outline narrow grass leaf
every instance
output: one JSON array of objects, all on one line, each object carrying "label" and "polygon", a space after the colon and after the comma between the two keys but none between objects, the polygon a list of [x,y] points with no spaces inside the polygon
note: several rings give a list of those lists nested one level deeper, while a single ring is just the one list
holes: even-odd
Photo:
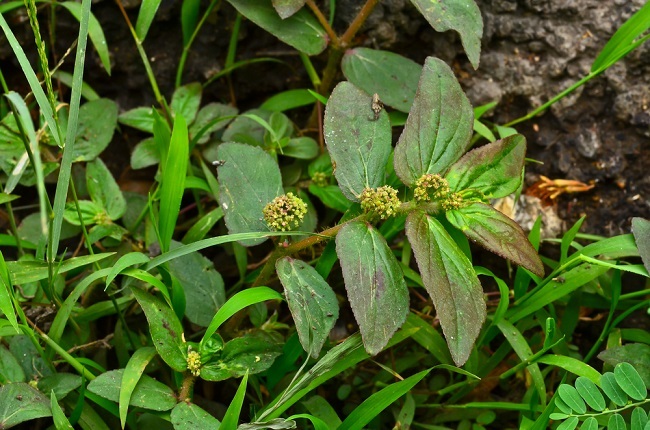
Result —
[{"label": "narrow grass leaf", "polygon": [[647,393],[647,389],[641,377],[635,368],[630,363],[622,362],[617,365],[614,369],[614,374],[617,382],[623,391],[634,400],[640,401],[646,399]]},{"label": "narrow grass leaf", "polygon": [[431,324],[425,321],[416,314],[412,312],[410,312],[402,328],[403,330],[413,329],[417,329],[411,337],[436,358],[441,364],[452,364],[453,360],[449,351],[447,344],[442,336]]},{"label": "narrow grass leaf", "polygon": [[473,121],[473,110],[469,101],[462,90],[451,69],[443,61],[430,56],[426,61],[418,85],[418,89],[403,132],[395,148],[394,159],[395,173],[407,185],[412,185],[423,175],[429,173],[443,173],[462,156],[470,145]]},{"label": "narrow grass leaf", "polygon": [[276,261],[276,268],[278,276],[284,288],[286,299],[293,317],[300,341],[305,351],[309,353],[313,358],[317,358],[323,345],[327,339],[338,318],[339,313],[338,302],[334,291],[313,267],[300,260],[285,257]]},{"label": "narrow grass leaf", "polygon": [[326,144],[332,160],[336,167],[334,174],[344,195],[351,201],[359,201],[359,196],[365,188],[376,188],[385,184],[385,172],[391,150],[391,129],[386,111],[381,110],[376,120],[372,105],[372,96],[364,92],[348,82],[341,82],[336,86],[331,95],[325,111],[324,126],[324,133]]},{"label": "narrow grass leaf", "polygon": [[559,264],[563,264],[567,260],[568,256],[568,252],[571,245],[575,237],[579,231],[585,219],[584,215],[563,235],[561,243],[561,251]]},{"label": "narrow grass leaf", "polygon": [[163,360],[173,369],[179,372],[184,372],[187,368],[187,362],[186,357],[187,351],[187,347],[183,341],[183,327],[172,309],[164,302],[152,295],[138,288],[133,287],[131,290],[145,313],[151,334],[154,346]]},{"label": "narrow grass leaf", "polygon": [[[34,260],[27,260],[23,261],[10,261],[6,263],[12,285],[29,283],[39,281],[48,277],[48,265],[46,262]],[[57,266],[57,273],[62,274],[86,265],[95,263],[115,254],[114,252],[110,252],[71,258],[65,260]]]},{"label": "narrow grass leaf", "polygon": [[389,385],[378,392],[372,395],[358,406],[342,423],[337,430],[361,430],[375,417],[394,402],[409,391],[429,373],[431,369],[420,372],[402,381]]},{"label": "narrow grass leaf", "polygon": [[290,416],[286,420],[294,420],[299,418],[308,419],[311,423],[315,430],[330,430],[332,427],[328,425],[325,421],[315,416],[308,414],[298,414]]},{"label": "narrow grass leaf", "polygon": [[9,271],[2,252],[0,250],[0,310],[5,317],[11,324],[17,333],[20,333],[14,306],[13,287],[10,277]]},{"label": "narrow grass leaf", "polygon": [[135,351],[129,360],[126,367],[123,372],[119,395],[119,410],[121,427],[125,428],[128,409],[132,394],[142,375],[147,365],[156,354],[156,349],[152,347],[144,347]]},{"label": "narrow grass leaf", "polygon": [[189,244],[203,239],[211,230],[215,226],[217,222],[223,218],[223,210],[219,207],[212,210],[201,217],[187,232],[181,240],[183,244]]},{"label": "narrow grass leaf", "polygon": [[156,13],[160,5],[161,0],[143,0],[140,7],[136,24],[135,29],[136,34],[140,42],[143,42],[146,38],[147,35]]},{"label": "narrow grass leaf", "polygon": [[607,430],[626,430],[627,428],[624,418],[620,414],[616,413],[612,415],[611,415],[608,421],[607,428]]},{"label": "narrow grass leaf", "polygon": [[236,430],[237,428],[246,392],[248,377],[247,372],[242,379],[236,393],[228,407],[220,426],[219,427],[220,430]]},{"label": "narrow grass leaf", "polygon": [[57,400],[57,397],[53,389],[50,393],[50,402],[54,424],[57,430],[73,430],[73,428],[62,409]]},{"label": "narrow grass leaf", "polygon": [[277,292],[267,287],[255,287],[237,293],[225,302],[223,306],[217,312],[208,326],[201,342],[202,347],[225,321],[239,311],[253,304],[269,300],[283,300],[282,296]]},{"label": "narrow grass leaf", "polygon": [[183,0],[181,11],[181,22],[183,37],[183,45],[187,46],[197,26],[201,2],[200,0]]},{"label": "narrow grass leaf", "polygon": [[316,100],[308,89],[294,89],[277,93],[265,101],[260,107],[262,109],[281,112],[299,107],[310,105],[315,103]]},{"label": "narrow grass leaf", "polygon": [[[177,399],[174,392],[171,388],[147,375],[141,375],[134,388],[130,397],[130,405],[140,408],[156,411],[167,411],[172,409],[177,403]],[[120,401],[121,386],[124,380],[124,375],[125,369],[118,369],[105,372],[100,375],[88,384],[87,389],[90,393],[93,393],[102,398],[115,402]],[[119,416],[119,411],[118,409],[114,415]]]},{"label": "narrow grass leaf", "polygon": [[627,403],[628,399],[627,394],[621,389],[613,372],[607,372],[601,376],[601,387],[604,392],[610,400],[619,406],[623,406]]},{"label": "narrow grass leaf", "polygon": [[360,47],[346,51],[341,64],[341,69],[348,81],[369,94],[377,93],[383,103],[402,112],[408,113],[413,103],[417,89],[422,66],[414,61],[403,56],[392,52]]},{"label": "narrow grass leaf", "polygon": [[606,407],[605,399],[595,383],[591,379],[581,376],[576,379],[574,384],[578,392],[589,406],[596,411],[603,411]]},{"label": "narrow grass leaf", "polygon": [[150,258],[144,254],[140,252],[131,252],[121,256],[113,265],[109,273],[106,278],[106,287],[108,287],[113,280],[125,269],[132,266],[149,262]]},{"label": "narrow grass leaf", "polygon": [[[111,74],[111,67],[109,51],[105,36],[101,24],[91,12],[88,19],[88,34],[104,68],[109,75]],[[84,13],[81,4],[71,1],[56,3],[69,11],[71,15],[81,22]]]},{"label": "narrow grass leaf", "polygon": [[185,401],[181,401],[175,406],[170,415],[171,422],[174,427],[174,430],[186,430],[209,429],[220,429],[220,422],[213,416],[197,405]]},{"label": "narrow grass leaf", "polygon": [[336,237],[336,247],[343,273],[348,299],[361,333],[366,351],[371,355],[376,355],[384,348],[397,329],[402,326],[409,311],[409,293],[400,266],[395,256],[380,233],[372,226],[363,222],[350,222],[341,228]]},{"label": "narrow grass leaf", "polygon": [[[329,429],[334,428],[338,428],[342,422],[333,406],[324,398],[318,395],[314,395],[301,403],[311,415],[320,419],[327,425]],[[295,418],[296,416],[291,417]]]},{"label": "narrow grass leaf", "polygon": [[584,401],[578,392],[575,387],[567,384],[561,384],[558,389],[558,395],[571,409],[579,414],[582,414],[586,413],[586,406]]},{"label": "narrow grass leaf", "polygon": [[539,363],[559,367],[583,378],[587,378],[593,383],[597,385],[600,383],[601,374],[588,364],[580,360],[571,357],[559,355],[548,354],[541,357],[536,361]]},{"label": "narrow grass leaf", "polygon": [[[90,85],[85,82],[82,85],[81,96],[88,101],[98,100],[100,97]],[[51,75],[65,85],[71,88],[73,76],[69,73],[61,70],[57,70]]]},{"label": "narrow grass leaf", "polygon": [[168,154],[162,170],[159,229],[161,241],[161,249],[168,252],[171,241],[180,209],[183,194],[189,154],[188,130],[185,120],[182,116],[177,115],[174,120],[174,125],[171,137]]}]

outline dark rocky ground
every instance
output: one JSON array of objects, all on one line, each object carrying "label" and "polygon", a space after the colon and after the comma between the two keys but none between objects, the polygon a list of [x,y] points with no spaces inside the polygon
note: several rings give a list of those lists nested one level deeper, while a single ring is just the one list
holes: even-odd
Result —
[{"label": "dark rocky ground", "polygon": [[[617,28],[644,4],[643,0],[478,0],[485,24],[480,68],[473,71],[462,51],[458,36],[453,32],[435,33],[407,0],[386,0],[378,6],[357,39],[360,45],[394,51],[422,63],[426,56],[435,55],[452,65],[473,104],[479,105],[498,100],[498,105],[485,119],[494,123],[503,124],[523,115],[587,74],[594,59]],[[555,202],[559,217],[572,224],[580,215],[588,215],[582,231],[609,236],[629,232],[631,216],[650,217],[650,114],[650,44],[646,43],[612,68],[555,105],[543,115],[516,126],[529,141],[528,156],[544,163],[528,165],[527,183],[531,185],[541,174],[553,179],[573,179],[596,184],[593,189],[585,193],[561,195]],[[112,56],[113,72],[109,78],[100,67],[98,57],[92,53],[85,78],[101,96],[115,99],[123,110],[154,103],[150,88],[131,36],[113,1],[99,0],[92,8],[105,30]],[[244,20],[239,42],[238,59],[273,55],[287,64],[262,63],[238,70],[231,77],[239,109],[253,108],[274,93],[285,89],[310,87],[299,58],[294,51],[251,23]],[[164,0],[145,44],[163,93],[170,95],[181,50],[180,1]],[[224,1],[201,33],[189,58],[184,81],[203,81],[223,67],[235,11]],[[110,165],[120,168],[128,164],[126,147],[131,149],[141,137],[127,132],[119,136],[104,155]],[[76,32],[76,22],[58,11],[57,45],[58,57],[67,49]],[[338,1],[335,27],[341,32],[356,13],[361,1]],[[224,79],[206,88],[203,101],[233,101]],[[9,47],[3,43],[0,47],[0,63],[3,71],[15,70]],[[30,40],[29,29],[18,14],[12,18],[20,38]],[[139,1],[124,2],[135,23]],[[9,85],[25,86],[19,73],[8,76]],[[308,111],[297,111],[296,123],[304,123]],[[312,59],[317,67],[324,65],[325,55]]]}]

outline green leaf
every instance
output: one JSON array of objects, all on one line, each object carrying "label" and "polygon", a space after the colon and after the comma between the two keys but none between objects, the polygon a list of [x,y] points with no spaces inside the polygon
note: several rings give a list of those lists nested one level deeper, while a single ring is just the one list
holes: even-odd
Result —
[{"label": "green leaf", "polygon": [[632,232],[639,250],[639,253],[646,269],[650,273],[650,221],[637,217],[632,218]]},{"label": "green leaf", "polygon": [[270,111],[276,111],[281,112],[299,107],[310,105],[315,103],[316,99],[308,89],[294,89],[285,91],[275,94],[265,101],[259,108]]},{"label": "green leaf", "polygon": [[343,273],[348,299],[357,322],[359,326],[365,349],[371,356],[379,353],[386,345],[395,332],[404,322],[409,310],[409,293],[399,263],[384,239],[374,227],[362,222],[350,222],[341,228],[336,237],[336,247]]},{"label": "green leaf", "polygon": [[0,311],[11,324],[16,333],[20,333],[14,305],[14,292],[12,280],[10,277],[11,273],[1,251],[0,252]]},{"label": "green leaf", "polygon": [[204,215],[191,227],[182,239],[183,244],[188,244],[203,239],[214,226],[223,216],[223,211],[219,206]]},{"label": "green leaf", "polygon": [[139,40],[142,42],[145,40],[148,32],[161,2],[161,0],[143,0],[141,4],[135,28],[136,34]]},{"label": "green leaf", "polygon": [[600,391],[594,382],[589,379],[585,377],[579,376],[575,382],[575,386],[577,391],[591,408],[597,411],[602,411],[606,408],[606,404],[604,399]]},{"label": "green leaf", "polygon": [[631,418],[630,422],[632,430],[644,430],[644,428],[648,422],[648,416],[643,408],[639,407],[635,407],[632,412]]},{"label": "green leaf", "polygon": [[650,384],[650,345],[639,343],[631,343],[607,349],[598,354],[598,358],[602,360],[613,367],[622,362],[627,362],[634,366],[641,376],[647,388]]},{"label": "green leaf", "polygon": [[572,430],[576,428],[579,422],[579,418],[577,417],[570,417],[565,421],[558,426],[556,430]]},{"label": "green leaf", "polygon": [[199,110],[202,93],[202,84],[195,82],[179,87],[174,91],[170,105],[172,111],[175,116],[180,114],[188,123],[192,123],[195,119]]},{"label": "green leaf", "polygon": [[409,112],[416,94],[418,82],[423,67],[408,58],[392,52],[360,47],[348,50],[344,55],[341,66],[343,73],[348,81],[369,94],[378,94],[383,103],[405,113]]},{"label": "green leaf", "polygon": [[[104,68],[109,75],[111,74],[111,67],[109,51],[105,36],[101,24],[91,12],[89,17],[88,26],[88,35],[97,53]],[[68,10],[73,17],[79,21],[81,21],[82,13],[82,4],[72,1],[56,3]]]},{"label": "green leaf", "polygon": [[274,7],[278,14],[282,19],[286,19],[294,14],[304,6],[306,0],[272,0],[273,7]]},{"label": "green leaf", "polygon": [[317,142],[312,138],[304,136],[290,139],[288,143],[282,149],[282,155],[293,158],[309,160],[316,158],[319,153],[319,147]]},{"label": "green leaf", "polygon": [[599,426],[597,419],[593,417],[588,417],[583,423],[581,427],[579,428],[582,430],[598,430]]},{"label": "green leaf", "polygon": [[443,2],[434,0],[410,0],[434,29],[439,32],[444,32],[448,30],[452,30],[457,31],[460,35],[463,47],[474,69],[478,68],[480,57],[480,46],[483,29],[483,23],[480,11],[474,0],[447,0]]},{"label": "green leaf", "polygon": [[328,150],[335,167],[334,173],[344,195],[352,201],[359,201],[358,197],[365,188],[376,188],[385,184],[385,167],[389,160],[391,148],[391,129],[387,114],[382,110],[375,121],[372,106],[372,98],[348,82],[341,82],[336,86],[331,95],[326,108],[324,123],[324,135]]},{"label": "green leaf", "polygon": [[451,224],[462,231],[467,237],[483,246],[487,249],[524,267],[539,276],[544,276],[544,267],[535,249],[528,240],[526,235],[520,226],[508,217],[487,204],[476,202],[456,210],[447,211],[446,216]]},{"label": "green leaf", "polygon": [[38,380],[38,388],[40,391],[45,393],[53,391],[58,399],[63,399],[71,392],[81,386],[82,382],[82,378],[77,375],[69,373],[57,373]]},{"label": "green leaf", "polygon": [[139,142],[132,151],[130,159],[131,168],[135,170],[146,168],[160,163],[160,154],[154,139],[150,137]]},{"label": "green leaf", "polygon": [[621,362],[614,369],[614,373],[617,383],[625,393],[633,399],[639,401],[646,399],[647,393],[647,389],[640,375],[632,365],[626,362]]},{"label": "green leaf", "polygon": [[174,311],[166,304],[159,299],[148,293],[137,288],[130,288],[145,313],[151,334],[154,346],[163,360],[173,369],[177,371],[182,372],[187,369],[186,352],[187,348],[182,340],[183,328]]},{"label": "green leaf", "polygon": [[107,288],[113,280],[125,269],[132,266],[141,264],[149,262],[150,260],[148,256],[140,252],[131,252],[121,256],[113,265],[110,271],[110,274],[106,277],[105,284]]},{"label": "green leaf", "polygon": [[181,20],[183,36],[183,45],[187,46],[191,39],[192,35],[197,28],[201,3],[201,0],[183,0],[181,12]]},{"label": "green leaf", "polygon": [[322,187],[317,186],[313,184],[309,184],[309,192],[318,198],[326,206],[342,213],[344,213],[349,209],[352,204],[343,194],[338,186],[333,185],[329,185]]},{"label": "green leaf", "polygon": [[601,387],[604,392],[615,404],[619,406],[623,406],[627,403],[628,399],[627,395],[621,388],[617,382],[615,375],[611,372],[607,372],[601,376]]},{"label": "green leaf", "polygon": [[328,41],[327,35],[316,18],[309,12],[303,9],[283,20],[273,7],[271,0],[228,0],[241,14],[285,43],[308,55],[316,55],[320,53],[327,47]]},{"label": "green leaf", "polygon": [[153,108],[149,107],[138,107],[125,112],[119,115],[118,119],[120,123],[136,129],[142,131],[153,134],[154,119],[153,114]]},{"label": "green leaf", "polygon": [[[218,167],[219,191],[219,201],[224,213],[225,221],[230,234],[247,232],[270,231],[263,218],[263,208],[276,197],[283,194],[281,174],[277,165],[271,156],[258,147],[238,143],[229,142],[220,145],[217,151],[218,159],[225,162]],[[264,242],[266,238],[240,242],[245,246],[253,246]]]},{"label": "green leaf", "polygon": [[[177,401],[174,391],[164,384],[146,375],[142,375],[135,387],[130,398],[130,405],[136,407],[157,411],[165,411],[170,410],[176,405]],[[119,369],[103,373],[89,383],[87,387],[88,391],[101,397],[117,403],[120,398],[121,387],[123,380],[125,369]]]},{"label": "green leaf", "polygon": [[578,392],[573,386],[566,384],[561,384],[558,389],[558,395],[571,409],[579,414],[586,414],[586,406],[584,401]]},{"label": "green leaf", "polygon": [[233,116],[237,114],[238,110],[233,106],[217,103],[209,103],[199,110],[195,120],[191,125],[189,129],[190,136],[193,142],[196,138],[199,145],[205,143],[209,140],[211,134],[225,127],[231,121]]},{"label": "green leaf", "polygon": [[3,399],[0,403],[0,428],[7,429],[26,421],[51,416],[50,402],[43,394],[26,383],[12,383],[0,386],[0,399]]},{"label": "green leaf", "polygon": [[452,191],[459,192],[468,189],[475,189],[480,191],[489,199],[504,197],[516,191],[521,184],[522,174],[525,159],[526,143],[524,136],[517,134],[480,147],[467,153],[452,166],[445,177],[448,181]]},{"label": "green leaf", "polygon": [[119,411],[121,426],[125,429],[126,420],[128,411],[128,407],[135,389],[140,380],[145,369],[151,360],[156,354],[156,349],[151,347],[144,347],[135,351],[129,360],[123,372],[120,386],[119,397]]},{"label": "green leaf", "polygon": [[[336,411],[325,398],[318,395],[314,395],[308,399],[301,402],[301,403],[311,414],[324,422],[327,427],[324,429],[333,428],[337,428],[342,423]],[[296,416],[291,417],[296,419]]]},{"label": "green leaf", "polygon": [[[203,327],[207,327],[217,311],[224,303],[226,298],[223,277],[215,270],[213,262],[197,252],[194,252],[172,260],[168,264],[169,269],[172,274],[182,285],[186,300],[186,316],[189,321]],[[172,248],[178,247],[173,244]]]},{"label": "green leaf", "polygon": [[593,63],[591,69],[592,73],[600,70],[604,70],[624,56],[638,45],[639,39],[650,26],[650,4],[646,3],[643,7],[628,19],[616,32],[607,43]]},{"label": "green leaf", "polygon": [[[34,261],[11,261],[6,263],[11,280],[14,285],[24,284],[48,278],[48,262],[32,260]],[[104,259],[116,253],[110,252],[65,259],[57,268],[58,273],[62,274],[75,269]]]},{"label": "green leaf", "polygon": [[281,348],[268,334],[260,331],[252,334],[248,334],[234,339],[225,344],[219,358],[204,365],[201,369],[201,378],[210,381],[219,381],[242,376],[246,374],[255,374],[268,369],[273,363],[276,357],[282,353]]},{"label": "green leaf", "polygon": [[219,430],[236,430],[238,425],[239,419],[245,396],[248,378],[247,372],[242,379],[235,395],[230,403],[219,428]]},{"label": "green leaf", "polygon": [[237,293],[229,299],[225,303],[214,316],[202,338],[201,343],[202,347],[212,336],[225,321],[236,313],[248,306],[268,300],[282,300],[282,296],[275,291],[267,287],[254,287]]},{"label": "green leaf", "polygon": [[14,382],[25,382],[25,374],[19,362],[9,350],[2,345],[0,345],[0,383],[3,384]]},{"label": "green leaf", "polygon": [[119,187],[111,173],[101,159],[97,158],[87,164],[86,177],[88,192],[91,198],[95,203],[99,203],[106,211],[111,220],[116,220],[122,217],[126,210],[126,202]]},{"label": "green leaf", "polygon": [[431,369],[428,369],[411,376],[402,381],[394,383],[373,394],[352,411],[338,428],[338,430],[361,430],[375,417],[399,398],[408,392],[419,382],[428,375]]},{"label": "green leaf", "polygon": [[214,417],[198,406],[192,403],[181,401],[174,408],[171,412],[171,422],[174,427],[174,430],[186,430],[209,429],[216,429],[220,428],[220,422]]},{"label": "green leaf", "polygon": [[[93,201],[83,200],[78,201],[79,207],[79,213],[77,209],[74,202],[70,202],[65,206],[64,215],[64,219],[69,223],[76,226],[80,226],[82,223],[87,226],[94,224],[108,217],[103,207]],[[81,219],[78,217],[80,212],[81,215]]]},{"label": "green leaf", "polygon": [[[232,141],[241,143],[245,143],[256,146],[261,146],[264,142],[264,137],[266,130],[261,121],[268,121],[273,112],[260,109],[252,109],[240,115],[230,123],[224,132],[221,141],[228,142]],[[257,118],[257,121],[252,118]]]},{"label": "green leaf", "polygon": [[423,68],[414,102],[402,134],[395,149],[394,163],[396,175],[407,185],[411,185],[425,173],[443,173],[469,149],[473,122],[473,109],[450,68],[442,61],[433,57],[428,57]]},{"label": "green leaf", "polygon": [[296,260],[289,257],[285,257],[276,261],[276,268],[278,276],[284,288],[286,299],[293,317],[300,341],[305,351],[309,353],[313,358],[317,358],[324,343],[327,339],[338,318],[339,313],[337,297],[332,289],[313,267],[300,260]]},{"label": "green leaf", "polygon": [[624,419],[620,414],[616,413],[612,415],[611,415],[608,421],[607,430],[625,430],[627,429],[626,424]]},{"label": "green leaf", "polygon": [[58,402],[57,397],[53,390],[51,391],[50,402],[51,408],[54,424],[57,430],[73,430],[72,426],[65,415]]},{"label": "green leaf", "polygon": [[75,162],[82,161],[91,161],[101,154],[111,141],[117,122],[117,113],[118,109],[116,103],[109,99],[99,99],[83,104],[79,110],[78,124],[74,146],[73,159]]},{"label": "green leaf", "polygon": [[177,115],[174,120],[174,125],[168,151],[167,157],[162,169],[162,178],[161,182],[159,219],[160,243],[161,250],[165,252],[169,250],[179,212],[183,194],[189,156],[189,147],[187,126],[185,120],[182,115]]},{"label": "green leaf", "polygon": [[454,362],[459,366],[465,363],[486,318],[486,307],[480,282],[470,262],[439,222],[434,218],[422,212],[411,212],[407,218],[406,225],[406,233],[413,250],[425,287],[432,298]]}]

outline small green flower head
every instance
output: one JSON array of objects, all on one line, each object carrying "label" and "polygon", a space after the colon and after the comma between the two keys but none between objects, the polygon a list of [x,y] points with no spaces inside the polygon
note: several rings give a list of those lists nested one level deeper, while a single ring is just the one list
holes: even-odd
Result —
[{"label": "small green flower head", "polygon": [[457,209],[463,206],[463,198],[460,193],[449,193],[446,197],[441,204],[443,209],[446,211]]},{"label": "small green flower head", "polygon": [[383,186],[376,189],[366,188],[361,193],[360,198],[361,206],[364,212],[378,217],[383,220],[395,215],[401,203],[397,195],[397,190],[389,186]]},{"label": "small green flower head", "polygon": [[425,201],[445,199],[449,195],[451,191],[447,181],[440,174],[425,174],[416,181],[414,192],[414,199],[421,202]]},{"label": "small green flower head", "polygon": [[188,351],[187,360],[186,358],[187,364],[187,369],[195,376],[199,376],[201,371],[201,359],[200,355],[197,351],[193,351],[190,346]]},{"label": "small green flower head", "polygon": [[328,176],[326,173],[322,172],[315,172],[311,179],[314,184],[315,185],[321,187],[327,186],[329,182],[328,180]]},{"label": "small green flower head", "polygon": [[290,192],[285,195],[277,197],[271,202],[267,204],[263,210],[264,218],[270,229],[274,231],[287,231],[298,227],[302,221],[307,211],[307,206],[305,202]]}]

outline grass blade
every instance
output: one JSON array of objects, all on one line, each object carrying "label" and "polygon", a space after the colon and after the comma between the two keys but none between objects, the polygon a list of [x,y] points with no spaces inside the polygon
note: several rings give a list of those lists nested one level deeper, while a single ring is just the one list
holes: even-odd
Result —
[{"label": "grass blade", "polygon": [[120,387],[119,400],[119,411],[121,427],[125,429],[128,408],[132,394],[146,367],[151,360],[157,353],[156,349],[152,347],[144,347],[137,350],[130,359],[124,371]]},{"label": "grass blade", "polygon": [[156,13],[160,5],[161,0],[143,0],[139,11],[135,29],[136,34],[140,42],[144,41],[146,37]]},{"label": "grass blade", "polygon": [[[96,50],[102,64],[109,76],[111,73],[111,67],[108,47],[104,33],[101,25],[95,16],[90,12],[88,23],[88,35],[92,43]],[[78,3],[71,1],[59,3],[58,4],[66,9],[80,22],[83,15],[83,6]]]},{"label": "grass blade", "polygon": [[248,378],[248,373],[246,373],[241,382],[239,387],[226,412],[219,428],[221,430],[236,430],[238,425],[239,418],[244,400]]}]

